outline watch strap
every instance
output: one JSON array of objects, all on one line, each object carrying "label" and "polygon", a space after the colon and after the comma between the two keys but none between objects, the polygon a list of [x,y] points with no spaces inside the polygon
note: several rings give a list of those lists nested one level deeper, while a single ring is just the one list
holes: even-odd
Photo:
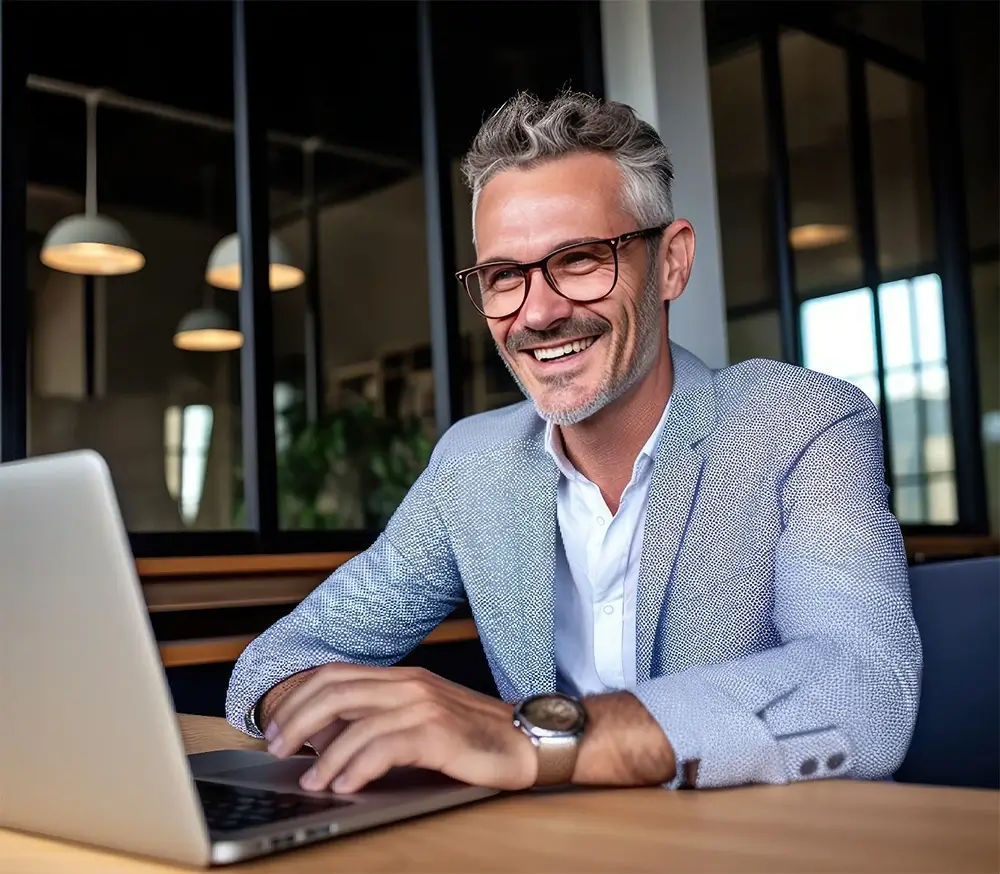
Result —
[{"label": "watch strap", "polygon": [[537,753],[537,776],[535,782],[535,786],[548,786],[565,785],[571,783],[579,751],[579,737],[561,738],[542,738],[532,737]]}]

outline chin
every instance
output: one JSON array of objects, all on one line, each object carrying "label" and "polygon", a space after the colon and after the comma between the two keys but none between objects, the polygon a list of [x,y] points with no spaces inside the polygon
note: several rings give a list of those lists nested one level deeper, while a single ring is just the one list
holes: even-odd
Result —
[{"label": "chin", "polygon": [[532,400],[540,417],[551,424],[564,427],[579,424],[599,411],[606,404],[600,396],[596,396],[586,401],[578,397],[571,403],[547,403],[533,397]]}]

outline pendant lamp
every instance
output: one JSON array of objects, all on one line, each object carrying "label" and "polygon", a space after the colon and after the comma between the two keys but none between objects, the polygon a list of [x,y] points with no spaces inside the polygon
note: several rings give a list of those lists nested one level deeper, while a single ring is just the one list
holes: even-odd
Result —
[{"label": "pendant lamp", "polygon": [[850,239],[852,232],[851,227],[835,220],[837,210],[831,205],[805,202],[793,205],[793,225],[789,233],[789,243],[793,249],[799,251],[820,249],[844,243]]},{"label": "pendant lamp", "polygon": [[[210,285],[223,289],[238,290],[242,285],[241,268],[241,249],[239,233],[233,233],[223,238],[213,249],[207,263],[205,278]],[[284,291],[301,285],[305,279],[305,274],[301,267],[293,263],[290,253],[280,239],[272,234],[269,238],[269,283],[272,292]]]},{"label": "pendant lamp", "polygon": [[173,338],[175,347],[187,351],[215,352],[232,351],[241,348],[244,342],[244,336],[239,330],[235,329],[227,315],[214,307],[209,306],[194,310],[183,317],[178,325]]},{"label": "pendant lamp", "polygon": [[[234,327],[229,317],[213,305],[213,292],[210,286],[205,286],[203,306],[188,313],[179,322],[173,338],[174,346],[185,351],[216,352],[231,351],[241,348],[244,343],[244,337],[241,331]],[[213,205],[216,176],[214,167],[210,164],[202,167],[204,195],[204,211],[206,221],[211,225],[214,213]]]},{"label": "pendant lamp", "polygon": [[42,244],[40,255],[42,263],[53,269],[73,274],[107,276],[129,274],[142,269],[146,260],[125,227],[113,219],[97,212],[97,177],[96,118],[99,97],[94,93],[86,97],[87,119],[87,152],[85,212],[64,218],[52,227]]}]

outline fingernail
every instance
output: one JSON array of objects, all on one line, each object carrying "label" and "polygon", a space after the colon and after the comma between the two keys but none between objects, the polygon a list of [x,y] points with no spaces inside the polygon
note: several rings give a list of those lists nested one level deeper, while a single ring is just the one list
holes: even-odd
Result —
[{"label": "fingernail", "polygon": [[285,743],[283,738],[278,734],[270,743],[267,751],[273,755],[281,755],[284,750]]},{"label": "fingernail", "polygon": [[315,768],[311,768],[303,774],[300,780],[300,784],[304,789],[311,790],[316,790],[320,788],[319,782],[316,770]]},{"label": "fingernail", "polygon": [[333,782],[332,787],[333,791],[339,793],[343,793],[347,791],[350,785],[348,780],[342,776],[340,776]]},{"label": "fingernail", "polygon": [[271,722],[267,727],[265,734],[265,738],[269,741],[273,740],[278,733],[278,728],[275,722]]}]

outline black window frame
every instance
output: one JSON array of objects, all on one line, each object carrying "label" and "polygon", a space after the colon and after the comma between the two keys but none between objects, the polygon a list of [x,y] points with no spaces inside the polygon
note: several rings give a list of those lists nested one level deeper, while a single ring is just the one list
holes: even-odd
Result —
[{"label": "black window frame", "polygon": [[[981,427],[979,377],[975,339],[970,255],[967,230],[960,133],[957,121],[956,37],[952,18],[945,3],[923,0],[924,58],[916,57],[831,21],[829,3],[716,4],[722,15],[710,31],[709,64],[755,44],[760,47],[772,227],[775,247],[776,300],[728,308],[727,319],[778,310],[783,360],[800,365],[803,359],[800,324],[801,299],[796,292],[794,256],[788,237],[791,227],[790,178],[778,38],[783,30],[797,30],[844,50],[853,193],[863,269],[862,284],[875,302],[878,286],[901,277],[883,272],[878,262],[874,184],[872,173],[865,65],[871,62],[924,86],[938,260],[927,268],[939,274],[944,292],[942,300],[950,386],[949,400],[954,447],[958,521],[953,525],[903,524],[906,535],[988,534],[989,524]],[[879,402],[887,480],[892,471],[879,308],[873,305]],[[808,299],[855,289],[827,288]]]},{"label": "black window frame", "polygon": [[[229,0],[232,12],[234,124],[238,233],[251,244],[242,246],[242,273],[248,280],[239,291],[240,326],[245,338],[240,354],[242,450],[246,528],[237,530],[186,532],[128,532],[136,558],[185,556],[346,552],[361,551],[372,544],[380,532],[356,530],[282,530],[279,525],[274,417],[274,363],[267,270],[269,219],[265,132],[258,58],[268,51],[268,40],[249,0]],[[26,283],[25,228],[27,165],[23,134],[29,61],[24,50],[22,3],[0,0],[0,462],[15,461],[27,457],[27,424],[29,304]],[[450,164],[438,123],[434,56],[435,20],[448,13],[442,0],[414,0],[418,16],[418,64],[414,72],[420,83],[432,368],[434,377],[437,427],[440,434],[462,415],[462,345],[458,327]],[[579,5],[579,21],[573,22],[584,53],[584,80],[577,86],[600,97],[604,93],[599,0],[587,0]],[[315,348],[307,356],[307,405],[314,410],[322,390],[321,356]],[[317,322],[315,289],[308,289],[313,330]]]}]

